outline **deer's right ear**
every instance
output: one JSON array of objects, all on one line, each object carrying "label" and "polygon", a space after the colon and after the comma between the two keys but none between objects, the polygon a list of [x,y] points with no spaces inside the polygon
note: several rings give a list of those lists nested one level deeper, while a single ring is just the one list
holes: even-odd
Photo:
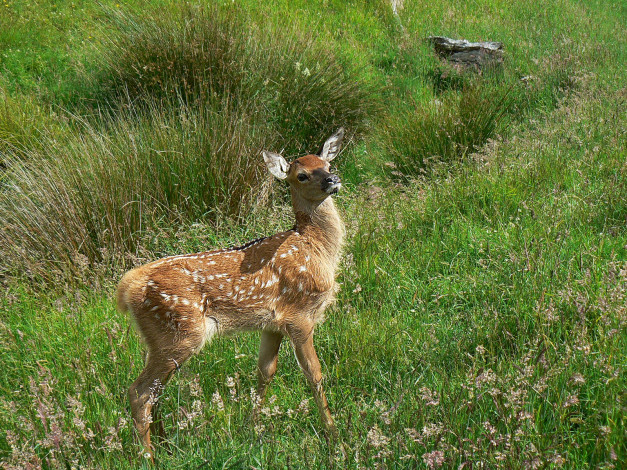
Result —
[{"label": "deer's right ear", "polygon": [[267,167],[271,174],[272,174],[277,178],[282,180],[287,178],[287,173],[289,169],[289,165],[285,159],[280,155],[275,153],[263,151],[262,154]]}]

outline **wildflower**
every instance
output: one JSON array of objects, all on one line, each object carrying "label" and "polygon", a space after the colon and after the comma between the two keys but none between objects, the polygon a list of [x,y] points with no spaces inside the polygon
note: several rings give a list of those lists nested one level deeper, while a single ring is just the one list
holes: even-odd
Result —
[{"label": "wildflower", "polygon": [[480,374],[475,378],[475,384],[478,388],[485,384],[491,385],[495,383],[497,379],[496,375],[491,369],[487,369]]},{"label": "wildflower", "polygon": [[422,387],[420,390],[421,398],[426,402],[424,403],[428,406],[436,406],[439,404],[439,400],[436,393],[425,387]]},{"label": "wildflower", "polygon": [[444,451],[434,451],[432,452],[423,454],[422,459],[429,469],[439,468],[443,465],[444,461]]},{"label": "wildflower", "polygon": [[85,411],[85,406],[77,399],[69,395],[67,400],[69,409],[73,412],[72,422],[81,432],[85,431],[86,424],[83,420],[83,416]]},{"label": "wildflower", "polygon": [[216,390],[212,396],[212,404],[216,406],[219,411],[223,411],[224,409],[224,403],[220,394],[219,391]]},{"label": "wildflower", "polygon": [[192,381],[189,384],[190,396],[195,397],[200,397],[202,394],[202,389],[200,385],[200,378],[199,374],[197,374],[193,377]]},{"label": "wildflower", "polygon": [[585,379],[581,374],[575,373],[571,378],[571,382],[574,384],[581,384],[585,383]]},{"label": "wildflower", "polygon": [[389,443],[390,439],[383,434],[375,423],[375,426],[368,431],[367,438],[368,442],[371,446],[375,448],[386,447]]},{"label": "wildflower", "polygon": [[579,402],[579,400],[577,396],[575,395],[570,395],[566,400],[563,405],[564,408],[567,408],[578,404]]},{"label": "wildflower", "polygon": [[560,454],[556,454],[556,455],[550,457],[547,459],[555,465],[555,466],[559,467],[563,466],[566,462],[566,461]]},{"label": "wildflower", "polygon": [[229,393],[232,401],[233,401],[237,402],[238,400],[236,388],[236,383],[234,378],[229,376],[228,378],[227,376],[227,382],[226,384],[229,389]]},{"label": "wildflower", "polygon": [[535,456],[531,458],[531,459],[524,462],[524,467],[534,469],[539,468],[543,465],[539,457]]},{"label": "wildflower", "polygon": [[494,426],[493,427],[489,421],[485,421],[483,424],[483,426],[490,435],[494,435],[496,433],[496,429]]},{"label": "wildflower", "polygon": [[309,411],[309,399],[303,399],[300,403],[297,412],[304,415],[307,415]]},{"label": "wildflower", "polygon": [[107,435],[105,436],[103,449],[108,452],[111,452],[116,450],[121,451],[122,449],[122,444],[119,438],[118,433],[118,429],[114,426],[110,426],[107,430]]},{"label": "wildflower", "polygon": [[519,389],[513,389],[509,390],[506,396],[506,401],[505,406],[508,408],[512,408],[522,406],[525,398],[527,394],[526,390],[518,388]]},{"label": "wildflower", "polygon": [[258,407],[260,404],[261,403],[261,399],[254,388],[251,387],[250,390],[250,395],[251,401],[254,407]]},{"label": "wildflower", "polygon": [[518,419],[519,421],[528,420],[532,420],[533,418],[533,414],[527,411],[522,411],[518,413]]},{"label": "wildflower", "polygon": [[439,435],[443,432],[444,429],[442,424],[438,423],[429,423],[429,424],[423,427],[422,434],[423,438],[427,438],[432,437]]},{"label": "wildflower", "polygon": [[410,439],[415,442],[422,443],[422,440],[420,434],[416,429],[412,428],[406,428],[404,429]]}]

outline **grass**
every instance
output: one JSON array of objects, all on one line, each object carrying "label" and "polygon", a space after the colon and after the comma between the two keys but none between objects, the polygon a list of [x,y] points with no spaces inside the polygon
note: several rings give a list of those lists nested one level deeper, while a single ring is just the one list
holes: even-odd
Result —
[{"label": "grass", "polygon": [[[267,134],[258,130],[239,112],[227,105],[218,113],[206,108],[200,110],[183,106],[176,110],[153,108],[148,116],[131,112],[105,124],[109,128],[103,132],[84,122],[79,135],[68,142],[56,143],[50,136],[21,162],[16,160],[10,164],[5,189],[0,195],[2,205],[0,218],[5,229],[0,235],[6,270],[27,270],[30,276],[50,283],[65,278],[86,281],[86,269],[101,265],[124,265],[126,254],[139,255],[141,242],[165,220],[172,224],[182,220],[215,220],[221,217],[241,217],[257,204],[263,206],[268,190],[267,178],[259,172],[258,149],[269,146]],[[25,252],[30,260],[24,263]],[[17,245],[10,240],[22,240]]]},{"label": "grass", "polygon": [[381,128],[381,146],[393,161],[396,174],[400,173],[405,176],[415,176],[426,173],[435,166],[442,165],[448,167],[462,161],[480,148],[490,139],[503,132],[507,121],[507,110],[511,105],[508,90],[502,91],[486,90],[483,84],[465,86],[459,97],[449,97],[443,101],[438,101],[436,106],[422,104],[392,115]]},{"label": "grass", "polygon": [[[624,60],[624,12],[602,2],[553,1],[544,6],[487,1],[457,6],[408,0],[395,18],[386,2],[296,2],[272,5],[249,0],[231,9],[202,11],[155,2],[147,12],[106,13],[87,4],[33,7],[27,3],[10,3],[13,29],[0,28],[2,105],[0,109],[0,172],[0,279],[5,287],[0,302],[0,465],[4,468],[136,468],[143,465],[129,419],[126,390],[143,365],[143,346],[112,300],[116,280],[125,267],[168,254],[232,245],[291,226],[282,190],[270,186],[256,159],[259,149],[311,151],[341,119],[352,119],[353,143],[337,158],[345,188],[336,198],[348,228],[339,299],[315,334],[329,401],[339,428],[339,444],[326,442],[308,386],[286,344],[258,427],[250,423],[258,334],[217,339],[177,374],[161,399],[170,452],[158,448],[159,465],[165,468],[622,468],[627,459],[624,435],[627,267]],[[155,49],[153,41],[167,37],[159,62],[171,51],[190,67],[205,63],[181,39],[195,33],[202,44],[216,44],[205,27],[217,13],[234,42],[223,47],[248,73],[230,78],[225,67],[214,96],[202,97],[198,89],[217,76],[193,72],[193,89],[176,88],[183,72],[159,72],[167,84],[157,91],[132,74],[132,64]],[[448,79],[420,38],[433,33],[506,42],[507,61],[499,75]],[[335,85],[327,89],[322,69],[315,89],[294,80],[309,64],[303,57],[328,60]],[[311,118],[345,97],[348,115]],[[46,67],[32,68],[28,62],[47,47]],[[156,8],[173,9],[175,19],[150,19]],[[288,78],[265,89],[261,78],[269,73]],[[84,34],[93,42],[66,50],[65,43]],[[114,34],[102,33],[113,15],[122,21]],[[353,101],[361,92],[369,101],[367,114]],[[428,155],[440,157],[437,165],[423,164]],[[25,23],[24,11],[43,21]],[[300,117],[296,103],[313,111]],[[163,96],[173,86],[175,99]],[[56,27],[42,18],[57,18]]]}]

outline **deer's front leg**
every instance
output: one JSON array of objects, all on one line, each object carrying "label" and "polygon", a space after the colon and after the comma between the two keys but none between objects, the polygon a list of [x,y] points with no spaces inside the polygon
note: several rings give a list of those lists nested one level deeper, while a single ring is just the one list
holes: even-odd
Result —
[{"label": "deer's front leg", "polygon": [[257,403],[254,404],[253,418],[257,420],[261,406],[265,396],[267,387],[276,372],[278,359],[278,354],[283,335],[280,333],[268,331],[262,331],[260,345],[258,364],[258,372]]},{"label": "deer's front leg", "polygon": [[327,400],[323,389],[321,367],[313,343],[313,330],[306,337],[302,338],[297,334],[291,337],[297,359],[313,391],[314,397],[324,426],[333,436],[337,436],[337,430],[330,412]]}]

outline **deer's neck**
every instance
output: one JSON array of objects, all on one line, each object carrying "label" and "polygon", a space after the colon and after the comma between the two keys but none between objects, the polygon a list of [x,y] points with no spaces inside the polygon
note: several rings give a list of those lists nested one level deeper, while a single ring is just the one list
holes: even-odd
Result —
[{"label": "deer's neck", "polygon": [[293,206],[296,220],[296,230],[303,236],[309,238],[314,246],[320,249],[321,253],[328,256],[335,266],[340,254],[345,230],[344,225],[338,213],[332,198],[328,197],[320,203],[313,203],[303,200],[293,193],[292,195]]}]

